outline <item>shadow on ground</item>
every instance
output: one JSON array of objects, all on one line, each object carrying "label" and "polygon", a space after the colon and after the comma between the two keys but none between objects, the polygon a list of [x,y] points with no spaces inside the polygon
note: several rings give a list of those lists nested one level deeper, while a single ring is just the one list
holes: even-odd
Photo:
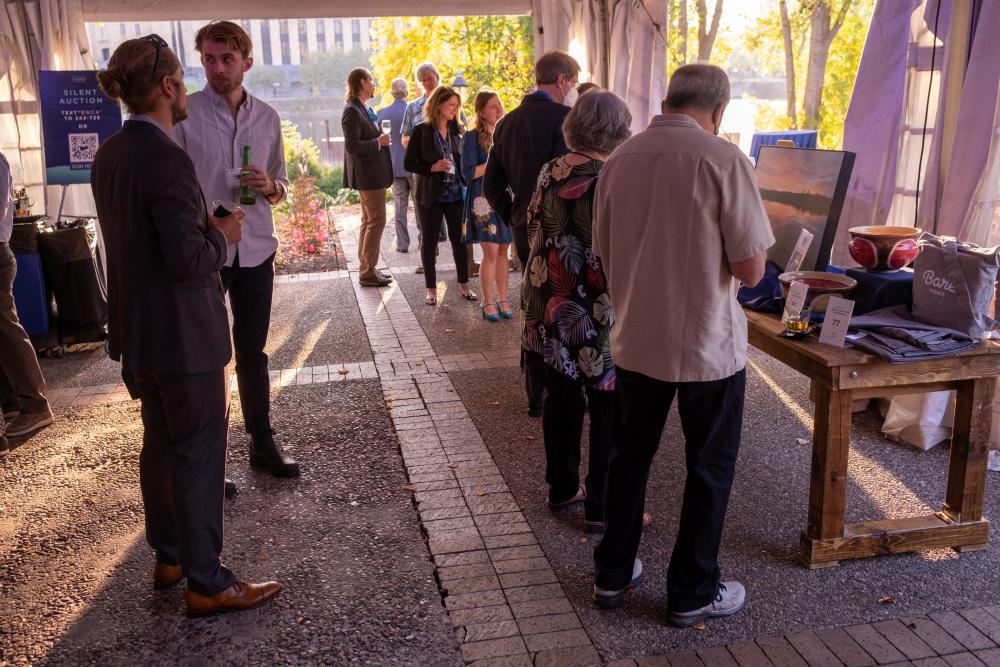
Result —
[{"label": "shadow on ground", "polygon": [[[540,421],[527,418],[519,371],[511,369],[453,372],[451,378],[525,514],[590,636],[605,659],[655,654],[807,629],[864,622],[946,609],[995,604],[1000,588],[1000,537],[993,530],[990,550],[962,555],[946,550],[849,561],[836,568],[810,571],[797,562],[798,533],[806,523],[811,446],[797,441],[810,438],[811,414],[807,380],[778,363],[752,351],[743,442],[721,555],[722,577],[741,580],[748,589],[747,609],[730,619],[709,622],[705,630],[671,628],[665,623],[667,566],[677,527],[683,476],[682,437],[676,412],[671,414],[650,479],[646,508],[655,521],[644,533],[639,554],[646,567],[647,580],[616,612],[602,612],[591,604],[594,540],[585,539],[580,523],[582,510],[556,517],[546,509],[543,444]],[[855,415],[847,493],[847,522],[914,515],[940,509],[945,489],[948,453],[946,444],[924,453],[884,440],[876,413]],[[996,494],[997,474],[988,476],[985,514],[996,515],[1000,502]],[[894,596],[896,604],[880,604],[882,596]],[[777,395],[764,376],[787,395]]]},{"label": "shadow on ground", "polygon": [[59,410],[58,421],[0,463],[0,599],[0,661],[82,665],[187,664],[394,663],[459,664],[460,660],[454,634],[442,604],[410,495],[404,492],[403,468],[377,380],[287,387],[274,395],[275,427],[304,467],[300,480],[278,480],[248,468],[238,402],[233,405],[228,472],[240,485],[240,494],[227,505],[224,562],[243,578],[282,580],[287,589],[274,603],[248,613],[196,620],[184,618],[182,589],[154,593],[150,587],[152,555],[144,542],[136,463],[141,435],[137,403],[120,403],[83,410]]}]

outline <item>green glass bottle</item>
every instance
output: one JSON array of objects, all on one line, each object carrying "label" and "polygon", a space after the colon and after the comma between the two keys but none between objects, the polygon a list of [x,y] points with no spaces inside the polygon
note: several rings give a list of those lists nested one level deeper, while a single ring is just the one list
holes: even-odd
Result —
[{"label": "green glass bottle", "polygon": [[[245,185],[241,185],[240,190],[240,195],[239,200],[241,205],[254,205],[256,201],[256,196],[252,189]],[[249,145],[244,145],[242,151],[242,165],[244,169],[240,175],[245,175],[249,173],[245,168],[252,164],[251,155],[251,149]]]}]

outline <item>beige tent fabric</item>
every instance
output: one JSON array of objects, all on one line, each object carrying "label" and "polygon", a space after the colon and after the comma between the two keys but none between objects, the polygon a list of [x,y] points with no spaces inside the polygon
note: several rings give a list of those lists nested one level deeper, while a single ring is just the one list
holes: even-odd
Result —
[{"label": "beige tent fabric", "polygon": [[[28,186],[30,195],[34,200],[34,211],[55,217],[62,192],[62,186],[43,187],[44,166],[37,86],[37,71],[42,70],[75,70],[95,68],[84,27],[81,0],[16,0],[4,3],[5,12],[0,13],[0,65],[0,148],[11,163],[15,184]],[[90,188],[84,184],[68,187],[63,215],[94,215],[94,205]]]},{"label": "beige tent fabric", "polygon": [[533,0],[492,0],[488,3],[470,2],[466,0],[368,0],[362,3],[344,0],[287,0],[283,2],[268,0],[218,0],[208,3],[197,0],[86,0],[84,7],[84,21],[185,20],[210,19],[226,16],[248,19],[310,18],[335,18],[387,16],[445,16],[475,14],[507,15],[530,14]]},{"label": "beige tent fabric", "polygon": [[[569,51],[579,59],[586,78],[616,93],[627,102],[633,117],[632,132],[644,130],[651,117],[659,112],[659,106],[665,94],[666,41],[663,31],[666,21],[666,3],[655,0],[533,0],[532,14],[536,24],[535,37],[536,56],[551,48]],[[608,53],[608,77],[605,81],[603,58]],[[604,8],[606,12],[608,36],[605,36]]]}]

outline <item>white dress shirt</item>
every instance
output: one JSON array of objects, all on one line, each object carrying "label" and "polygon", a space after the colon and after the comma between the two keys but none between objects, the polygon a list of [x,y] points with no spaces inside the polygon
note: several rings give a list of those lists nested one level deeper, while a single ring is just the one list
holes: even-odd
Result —
[{"label": "white dress shirt", "polygon": [[280,118],[274,109],[245,91],[245,101],[239,106],[235,122],[224,98],[207,86],[187,97],[188,118],[174,126],[174,138],[192,159],[208,206],[215,200],[239,203],[239,188],[230,188],[226,176],[226,169],[236,169],[242,167],[242,150],[245,145],[251,146],[251,161],[280,186],[281,197],[273,204],[258,192],[255,205],[242,205],[245,215],[242,241],[229,247],[226,265],[231,267],[238,251],[240,267],[258,266],[270,257],[278,248],[271,208],[285,199],[289,187],[284,157]]}]

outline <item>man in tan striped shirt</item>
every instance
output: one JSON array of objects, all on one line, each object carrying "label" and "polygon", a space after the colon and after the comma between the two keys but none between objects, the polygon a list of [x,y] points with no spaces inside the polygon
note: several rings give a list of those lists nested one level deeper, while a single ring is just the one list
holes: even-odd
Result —
[{"label": "man in tan striped shirt", "polygon": [[604,166],[594,201],[594,252],[602,261],[615,314],[611,338],[622,417],[615,439],[616,453],[610,463],[606,500],[607,531],[596,553],[595,602],[606,608],[620,605],[625,588],[642,580],[642,564],[636,557],[641,534],[647,476],[675,395],[685,435],[687,475],[679,530],[668,572],[668,621],[686,627],[707,618],[735,614],[744,604],[745,590],[738,582],[721,582],[717,559],[740,440],[745,382],[748,325],[735,296],[740,281],[754,286],[763,276],[766,251],[774,241],[750,163],[737,147],[715,136],[730,95],[729,79],[721,69],[704,64],[679,67],[670,80],[662,115],[616,150]]}]

